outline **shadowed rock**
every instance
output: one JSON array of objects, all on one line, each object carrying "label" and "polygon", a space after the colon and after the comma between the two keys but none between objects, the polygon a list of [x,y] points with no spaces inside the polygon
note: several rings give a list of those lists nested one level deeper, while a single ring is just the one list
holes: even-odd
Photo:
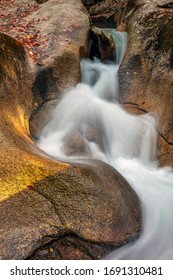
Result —
[{"label": "shadowed rock", "polygon": [[38,4],[42,4],[50,0],[37,0],[36,1]]},{"label": "shadowed rock", "polygon": [[103,30],[96,27],[92,27],[90,31],[90,41],[91,39],[90,54],[91,58],[96,57],[103,61],[109,60],[110,61],[114,61],[116,60],[115,53],[116,48],[115,43],[111,35],[108,34]]},{"label": "shadowed rock", "polygon": [[[127,12],[127,6],[128,0],[105,0],[91,1],[83,0],[83,1],[87,8],[89,12],[93,25],[95,25],[99,27],[107,27],[114,28],[118,27],[119,24],[124,21],[125,17],[125,12]],[[128,1],[131,2],[133,1]]]},{"label": "shadowed rock", "polygon": [[167,0],[163,0],[158,3],[158,7],[165,8],[169,8],[167,9],[172,8],[173,8],[173,1]]}]

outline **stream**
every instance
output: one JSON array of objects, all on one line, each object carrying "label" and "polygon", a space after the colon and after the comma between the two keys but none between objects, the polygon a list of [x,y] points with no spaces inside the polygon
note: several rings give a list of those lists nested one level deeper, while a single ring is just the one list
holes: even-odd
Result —
[{"label": "stream", "polygon": [[127,44],[127,34],[124,32],[120,33],[112,30],[107,31],[112,34],[117,46],[116,57],[116,63],[109,63],[103,64],[98,60],[92,61],[88,59],[81,61],[81,82],[74,87],[66,91],[53,112],[52,119],[48,125],[46,125],[41,134],[38,146],[49,155],[60,160],[66,161],[81,162],[86,160],[97,159],[107,163],[115,168],[123,175],[133,188],[137,194],[142,204],[142,210],[143,228],[140,236],[137,240],[118,249],[106,257],[108,259],[173,259],[173,220],[172,216],[173,210],[173,173],[171,167],[159,168],[156,157],[157,122],[150,113],[136,116],[125,111],[119,103],[118,69],[124,55]]}]

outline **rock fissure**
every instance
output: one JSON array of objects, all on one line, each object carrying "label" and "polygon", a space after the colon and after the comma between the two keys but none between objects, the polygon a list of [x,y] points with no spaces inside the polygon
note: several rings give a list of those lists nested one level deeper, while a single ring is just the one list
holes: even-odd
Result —
[{"label": "rock fissure", "polygon": [[35,192],[42,196],[50,203],[58,217],[58,218],[63,226],[68,232],[69,230],[66,225],[64,220],[63,219],[61,215],[60,216],[54,204],[51,200],[50,197],[49,197],[46,195],[41,193],[38,189],[38,187],[36,191],[36,189],[33,189]]},{"label": "rock fissure", "polygon": [[[73,233],[67,234],[69,233],[65,233],[65,234],[57,239],[56,238],[50,242],[46,244],[45,244],[33,252],[27,259],[43,259],[45,258],[44,254],[46,251],[47,257],[46,255],[46,259],[58,259],[60,254],[60,259],[64,259],[65,250],[67,250],[67,253],[71,255],[72,254],[77,255],[76,252],[78,250],[83,253],[84,256],[83,259],[87,259],[94,260],[102,258],[109,252],[116,248],[111,244],[107,244],[94,242],[90,242]],[[97,249],[98,250],[98,254],[97,256],[93,250],[93,248]],[[78,260],[78,257],[73,258]],[[65,259],[70,259],[70,256],[67,258]]]},{"label": "rock fissure", "polygon": [[[73,245],[77,245],[76,244],[80,247],[78,248],[84,251],[83,252],[90,258],[88,259],[94,260],[95,259],[93,255],[92,255],[84,244],[80,244],[80,240],[84,242],[88,242],[85,240],[80,239],[80,237],[78,236],[74,236],[77,237],[78,241],[78,243],[72,240],[68,241]],[[71,237],[70,235],[69,237]]]}]

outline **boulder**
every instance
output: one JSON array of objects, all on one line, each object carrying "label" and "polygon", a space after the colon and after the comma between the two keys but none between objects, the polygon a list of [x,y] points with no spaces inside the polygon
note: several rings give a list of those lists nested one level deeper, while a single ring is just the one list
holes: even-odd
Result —
[{"label": "boulder", "polygon": [[87,142],[83,136],[79,131],[73,131],[73,133],[71,133],[65,137],[64,142],[64,146],[65,154],[68,156],[91,156],[91,151],[90,153],[89,144],[88,146]]},{"label": "boulder", "polygon": [[[37,168],[37,172],[43,176],[43,180],[37,179],[36,175],[25,174],[30,180],[30,185],[20,178],[25,176],[21,173],[14,179],[18,180],[18,186],[14,181],[8,196],[5,200],[1,201],[0,206],[1,213],[0,228],[1,251],[0,256],[1,259],[16,259],[43,258],[43,252],[46,246],[46,258],[65,259],[83,259],[102,258],[114,248],[121,246],[138,235],[141,227],[141,211],[137,196],[120,174],[105,164],[102,165],[95,163],[95,167],[83,166],[68,166],[60,171],[59,164],[47,161],[47,169],[45,165]],[[69,256],[63,245],[70,238],[76,246],[68,250],[73,252]],[[55,257],[48,249],[53,246],[58,253]],[[37,158],[33,156],[36,165],[39,160],[46,163],[45,159]],[[30,169],[36,173],[35,166],[29,162]],[[26,171],[26,164],[22,161],[23,166]],[[84,248],[78,253],[78,247]],[[53,175],[44,176],[46,172]],[[90,255],[86,247],[88,246],[90,249]],[[17,168],[21,167],[17,161]],[[20,184],[25,184],[22,189]],[[51,166],[55,169],[51,171]]]},{"label": "boulder", "polygon": [[115,55],[116,53],[116,48],[115,43],[111,35],[107,33],[103,30],[99,28],[95,27],[92,27],[90,31],[90,38],[91,42],[90,49],[90,56],[91,58],[96,57],[100,59],[102,61],[115,61],[116,59]]},{"label": "boulder", "polygon": [[42,35],[45,36],[45,45],[42,49],[42,59],[41,64],[43,65],[39,67],[33,87],[34,101],[35,107],[30,120],[30,124],[31,130],[38,130],[37,124],[41,123],[40,130],[42,127],[48,119],[45,118],[40,122],[40,115],[44,115],[39,112],[42,107],[46,107],[46,111],[49,112],[49,103],[58,98],[67,87],[73,86],[80,80],[80,59],[87,56],[88,46],[88,40],[89,20],[86,12],[80,0],[66,1],[67,2],[61,1],[49,0],[49,1],[41,5],[39,9],[32,15],[32,19],[39,18],[40,20],[38,27]]},{"label": "boulder", "polygon": [[172,95],[173,87],[173,39],[172,35],[173,31],[173,27],[170,23],[173,19],[173,15],[170,3],[172,1],[162,1],[149,1],[142,0],[140,1],[134,1],[130,11],[127,16],[129,40],[127,52],[119,72],[120,86],[120,99],[122,104],[131,104],[146,112],[152,112],[158,119],[159,124],[158,131],[163,140],[158,142],[158,151],[160,163],[163,165],[169,165],[173,166],[173,160],[167,150],[173,152],[173,112],[172,108],[173,104],[173,99]]},{"label": "boulder", "polygon": [[[72,174],[57,174],[57,176],[50,177],[32,187],[42,196],[46,196],[47,200],[51,202],[54,206],[58,216],[66,230],[63,235],[59,225],[59,234],[54,235],[54,238],[45,240],[45,245],[40,247],[37,243],[38,247],[29,258],[34,259],[42,259],[46,258],[61,259],[99,259],[104,257],[107,253],[135,238],[139,233],[141,225],[140,212],[140,208],[136,207],[136,196],[133,191],[129,189],[129,187],[120,174],[104,164],[103,165],[97,164],[96,167],[81,166],[76,167],[76,172]],[[50,247],[54,249],[54,255],[50,251]],[[67,245],[68,241],[68,250],[66,251]],[[125,215],[127,219],[124,220]],[[71,241],[69,245],[69,238]],[[109,178],[109,184],[107,178]]]},{"label": "boulder", "polygon": [[[89,20],[87,12],[83,5],[81,0],[70,0],[66,1],[60,0],[59,1],[53,0],[45,1],[25,0],[22,2],[17,0],[12,3],[8,1],[4,3],[0,3],[1,16],[4,20],[1,26],[1,31],[18,40],[25,47],[35,66],[35,79],[32,90],[34,98],[33,101],[33,110],[30,122],[30,129],[37,130],[38,132],[38,125],[40,121],[40,115],[39,110],[46,106],[46,103],[58,98],[67,87],[73,86],[80,80],[80,59],[86,57],[88,49],[88,40]],[[41,122],[43,126],[47,119],[43,117]],[[47,111],[50,106],[47,106]]]}]

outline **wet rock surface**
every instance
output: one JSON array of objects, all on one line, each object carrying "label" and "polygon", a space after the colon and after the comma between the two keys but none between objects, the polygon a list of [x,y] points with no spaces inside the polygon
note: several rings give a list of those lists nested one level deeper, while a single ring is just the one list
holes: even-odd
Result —
[{"label": "wet rock surface", "polygon": [[108,34],[101,29],[96,27],[92,27],[90,31],[90,38],[91,42],[90,51],[90,56],[91,58],[96,57],[100,59],[102,61],[115,61],[116,59],[115,55],[116,49],[115,43],[114,42],[112,36]]}]

